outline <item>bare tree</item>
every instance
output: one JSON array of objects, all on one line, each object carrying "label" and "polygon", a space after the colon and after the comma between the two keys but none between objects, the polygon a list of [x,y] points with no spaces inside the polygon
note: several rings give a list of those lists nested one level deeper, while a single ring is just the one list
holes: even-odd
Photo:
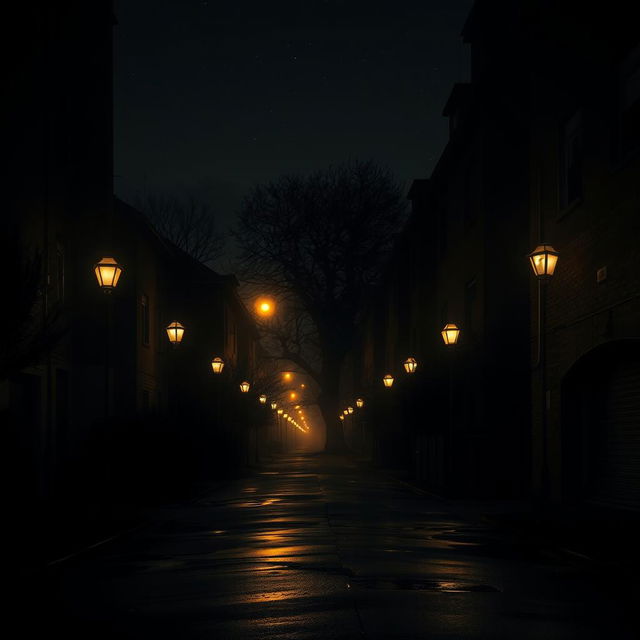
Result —
[{"label": "bare tree", "polygon": [[339,380],[340,367],[353,335],[357,313],[364,293],[379,277],[382,265],[403,219],[405,207],[400,186],[390,171],[370,162],[356,162],[319,171],[308,176],[285,176],[269,184],[256,186],[244,200],[234,235],[240,250],[238,273],[250,287],[269,292],[279,300],[278,320],[265,323],[262,328],[274,357],[293,362],[313,378],[320,389],[318,400],[327,428],[326,450],[340,450],[344,448],[343,434],[338,422]]},{"label": "bare tree", "polygon": [[224,235],[217,230],[214,210],[208,205],[198,201],[192,197],[188,197],[182,200],[174,196],[156,195],[150,195],[145,198],[137,198],[133,204],[144,213],[159,234],[175,244],[198,261],[209,265],[220,256],[224,245]]}]

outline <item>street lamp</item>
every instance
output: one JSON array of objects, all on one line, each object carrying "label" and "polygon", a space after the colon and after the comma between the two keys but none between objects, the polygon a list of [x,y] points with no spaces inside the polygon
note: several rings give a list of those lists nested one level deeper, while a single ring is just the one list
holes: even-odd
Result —
[{"label": "street lamp", "polygon": [[244,381],[240,383],[240,389],[242,393],[246,393],[249,391],[250,387],[250,383],[248,381]]},{"label": "street lamp", "polygon": [[393,386],[394,380],[393,376],[390,374],[386,374],[383,378],[383,383],[386,388],[389,388]]},{"label": "street lamp", "polygon": [[342,421],[344,421],[344,415],[340,414],[342,415],[339,415],[339,419]]},{"label": "street lamp", "polygon": [[354,410],[352,406],[349,406],[348,408],[347,406],[347,410],[349,414],[353,414],[354,412]]},{"label": "street lamp", "polygon": [[348,415],[348,410],[346,409],[344,409],[343,412],[344,415]]},{"label": "street lamp", "polygon": [[267,400],[267,396],[265,394],[261,394],[259,397],[259,402],[262,404],[266,404]]},{"label": "street lamp", "polygon": [[184,326],[180,323],[175,321],[166,326],[166,331],[170,342],[174,347],[180,344],[183,338],[184,332],[185,331]]},{"label": "street lamp", "polygon": [[415,358],[411,357],[409,357],[404,363],[404,367],[406,372],[411,374],[415,373],[415,372],[417,368],[417,362]]},{"label": "street lamp", "polygon": [[441,333],[445,345],[450,346],[455,346],[458,342],[460,331],[456,324],[448,323],[444,327]]},{"label": "street lamp", "polygon": [[362,408],[364,405],[364,399],[362,398],[357,398],[356,401],[356,407],[358,408]]},{"label": "street lamp", "polygon": [[220,374],[222,371],[224,367],[224,362],[220,357],[216,357],[212,360],[211,365],[212,369],[215,374]]},{"label": "street lamp", "polygon": [[281,408],[279,409],[277,409],[277,414],[282,416],[283,414],[283,409]]},{"label": "street lamp", "polygon": [[[105,294],[109,294],[114,290],[117,285],[122,272],[122,268],[113,257],[103,257],[99,262],[94,265],[94,271],[99,285]],[[105,346],[105,418],[109,418],[110,400],[110,355],[111,347],[110,343],[111,329],[111,299],[106,299],[106,314],[105,321],[106,325]]]},{"label": "street lamp", "polygon": [[550,244],[542,243],[535,248],[528,256],[533,271],[538,281],[538,352],[535,367],[539,367],[540,373],[540,404],[542,451],[541,490],[543,498],[548,498],[550,493],[550,480],[548,464],[547,421],[547,413],[549,409],[547,397],[546,344],[546,285],[554,274],[558,259],[558,253]]},{"label": "street lamp", "polygon": [[277,403],[274,401],[273,400],[270,404],[270,408],[273,410],[276,410],[277,408]]},{"label": "street lamp", "polygon": [[528,255],[532,269],[536,277],[543,279],[549,279],[554,273],[559,254],[551,245],[543,243],[539,245]]},{"label": "street lamp", "polygon": [[110,257],[103,257],[99,262],[94,265],[94,271],[99,285],[105,293],[110,293],[117,285],[121,274],[123,270],[114,258]]}]

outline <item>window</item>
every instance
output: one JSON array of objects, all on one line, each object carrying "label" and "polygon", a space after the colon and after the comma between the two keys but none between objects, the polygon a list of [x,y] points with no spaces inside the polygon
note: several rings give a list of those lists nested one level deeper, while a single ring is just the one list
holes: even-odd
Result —
[{"label": "window", "polygon": [[561,128],[560,173],[560,208],[564,209],[582,198],[582,120],[580,112],[576,112],[564,122]]},{"label": "window", "polygon": [[146,346],[150,345],[150,319],[149,300],[147,295],[143,294],[141,297],[141,330],[142,344]]},{"label": "window", "polygon": [[640,147],[640,45],[629,53],[622,61],[619,68],[618,109],[617,158],[622,160],[631,152]]}]

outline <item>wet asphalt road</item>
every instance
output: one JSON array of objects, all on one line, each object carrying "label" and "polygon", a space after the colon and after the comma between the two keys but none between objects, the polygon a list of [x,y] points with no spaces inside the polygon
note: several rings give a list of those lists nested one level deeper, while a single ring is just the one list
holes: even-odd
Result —
[{"label": "wet asphalt road", "polygon": [[270,463],[252,477],[239,480],[190,503],[154,510],[156,523],[51,567],[28,588],[29,613],[22,620],[20,637],[27,637],[38,627],[65,638],[284,639],[439,638],[546,639],[635,638],[614,586],[586,570],[541,553],[478,521],[471,524],[454,515],[448,503],[424,495],[399,482],[346,461],[323,456],[291,455]]}]

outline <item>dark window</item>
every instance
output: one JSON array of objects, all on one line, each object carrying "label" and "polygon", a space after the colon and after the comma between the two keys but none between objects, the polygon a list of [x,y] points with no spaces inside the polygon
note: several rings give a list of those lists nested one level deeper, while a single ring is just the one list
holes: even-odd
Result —
[{"label": "dark window", "polygon": [[631,152],[640,147],[640,45],[634,49],[622,60],[619,70],[618,124],[617,146],[618,150],[618,159],[622,159]]},{"label": "dark window", "polygon": [[580,112],[576,112],[564,122],[561,128],[560,173],[560,208],[565,208],[582,198],[582,120]]},{"label": "dark window", "polygon": [[141,322],[142,344],[148,346],[150,343],[150,319],[149,300],[147,295],[143,294],[141,297]]}]

